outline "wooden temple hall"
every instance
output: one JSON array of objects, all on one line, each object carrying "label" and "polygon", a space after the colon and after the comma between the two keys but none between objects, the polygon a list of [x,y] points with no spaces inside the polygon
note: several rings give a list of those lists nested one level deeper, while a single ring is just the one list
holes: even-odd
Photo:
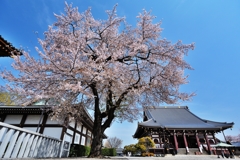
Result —
[{"label": "wooden temple hall", "polygon": [[217,149],[212,147],[220,141],[215,137],[215,133],[219,133],[229,128],[233,127],[234,123],[218,122],[211,121],[200,118],[191,112],[186,105],[181,107],[167,107],[153,108],[149,108],[144,111],[144,117],[143,122],[139,123],[134,135],[132,136],[135,138],[139,138],[147,136],[151,136],[155,144],[155,148],[150,149],[150,152],[154,152],[156,154],[162,154],[160,153],[169,154],[167,153],[175,154],[179,153],[180,154],[217,154]]}]

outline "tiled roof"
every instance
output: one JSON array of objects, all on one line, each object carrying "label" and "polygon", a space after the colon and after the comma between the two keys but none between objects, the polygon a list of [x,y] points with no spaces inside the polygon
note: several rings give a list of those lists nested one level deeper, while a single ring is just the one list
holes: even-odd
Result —
[{"label": "tiled roof", "polygon": [[132,136],[135,138],[139,137],[142,134],[144,134],[144,128],[154,129],[173,130],[171,131],[178,130],[183,130],[181,131],[187,130],[194,131],[192,130],[211,131],[209,130],[218,132],[232,127],[234,125],[233,121],[232,123],[222,122],[218,122],[207,120],[200,118],[191,112],[190,111],[187,106],[182,106],[180,107],[157,107],[159,108],[154,107],[145,109],[144,113],[145,117],[143,122],[139,123],[138,122],[138,127],[134,135]]},{"label": "tiled roof", "polygon": [[219,128],[223,129],[233,127],[231,126],[235,123],[217,122],[202,119],[197,116],[191,112],[189,111],[188,107],[159,107],[161,108],[156,108],[148,109],[145,111],[148,121],[143,122],[138,124],[141,126],[157,127],[156,126],[163,128],[174,129],[184,129],[182,128],[189,129],[215,129],[215,128],[219,129]]},{"label": "tiled roof", "polygon": [[235,147],[240,147],[240,142],[231,142],[231,144]]},{"label": "tiled roof", "polygon": [[0,35],[0,57],[10,57],[14,55],[22,55],[22,53],[17,49],[13,46],[12,45],[11,43],[6,40]]},{"label": "tiled roof", "polygon": [[152,127],[158,127],[170,129],[222,129],[220,130],[225,129],[232,127],[234,123],[220,122],[216,122],[203,119],[200,118],[194,114],[185,106],[186,107],[164,107],[147,109],[145,112],[147,114],[145,114],[148,120],[138,124],[141,126]]}]

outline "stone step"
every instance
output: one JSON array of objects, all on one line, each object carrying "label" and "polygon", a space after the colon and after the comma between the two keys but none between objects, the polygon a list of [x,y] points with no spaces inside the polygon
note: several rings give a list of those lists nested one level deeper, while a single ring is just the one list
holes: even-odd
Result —
[{"label": "stone step", "polygon": [[193,155],[200,154],[200,153],[198,148],[189,148],[189,153],[187,154]]},{"label": "stone step", "polygon": [[[200,154],[199,149],[197,148],[189,148],[189,152],[188,155],[195,155],[197,154],[195,153]],[[178,151],[178,155],[186,155],[186,148],[178,148],[177,153]],[[201,155],[208,155],[208,154],[204,149],[202,154],[201,152]]]}]

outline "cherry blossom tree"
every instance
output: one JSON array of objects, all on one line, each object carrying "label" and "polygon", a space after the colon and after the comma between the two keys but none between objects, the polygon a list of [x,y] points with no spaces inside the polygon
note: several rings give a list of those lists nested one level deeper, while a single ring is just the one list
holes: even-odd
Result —
[{"label": "cherry blossom tree", "polygon": [[240,134],[236,136],[228,135],[226,136],[226,140],[230,142],[239,142],[240,140]]},{"label": "cherry blossom tree", "polygon": [[120,148],[122,144],[122,140],[116,137],[109,137],[104,144],[104,147],[109,148]]},{"label": "cherry blossom tree", "polygon": [[42,49],[36,48],[40,58],[38,59],[30,56],[28,52],[23,52],[23,57],[15,57],[12,66],[19,71],[19,75],[15,75],[9,71],[2,72],[1,76],[9,81],[8,89],[12,92],[22,96],[27,104],[37,100],[48,99],[55,99],[59,103],[53,107],[53,118],[59,119],[64,118],[68,122],[72,120],[80,120],[83,106],[94,111],[94,117],[93,138],[89,157],[98,157],[101,153],[102,138],[105,131],[111,124],[114,119],[125,120],[131,121],[138,118],[142,111],[142,107],[155,106],[162,103],[173,104],[181,100],[189,100],[193,93],[186,93],[179,90],[180,85],[188,83],[187,78],[184,74],[184,69],[193,69],[184,59],[190,50],[194,49],[194,44],[184,44],[180,41],[173,44],[160,36],[162,30],[159,23],[153,23],[155,17],[145,10],[137,16],[138,21],[136,27],[132,27],[126,23],[125,18],[116,16],[116,6],[111,10],[106,12],[109,17],[105,20],[98,20],[94,19],[89,9],[82,13],[78,13],[78,9],[66,4],[65,10],[65,14],[55,15],[57,20],[44,34],[44,39],[38,39]]}]

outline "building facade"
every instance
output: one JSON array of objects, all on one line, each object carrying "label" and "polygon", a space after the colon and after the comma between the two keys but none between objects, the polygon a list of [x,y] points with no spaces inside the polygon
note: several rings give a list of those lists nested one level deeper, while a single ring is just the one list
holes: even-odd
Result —
[{"label": "building facade", "polygon": [[204,152],[204,151],[210,154],[215,153],[215,148],[210,145],[218,143],[218,141],[215,136],[216,133],[220,133],[229,128],[233,127],[234,123],[218,122],[211,121],[200,118],[191,112],[185,105],[181,107],[173,107],[147,108],[144,112],[144,117],[143,122],[139,123],[138,124],[135,134],[132,136],[135,138],[140,138],[146,136],[151,136],[155,143],[157,147],[152,152],[166,153],[170,153],[170,152],[175,154],[179,151],[183,149],[185,150],[187,154],[191,152],[190,150],[194,150],[195,152],[200,154]]},{"label": "building facade", "polygon": [[[49,106],[41,105],[33,105],[25,107],[19,106],[0,106],[0,122],[2,122],[13,125],[19,127],[45,135],[52,137],[69,142],[71,144],[79,144],[87,146],[90,146],[93,138],[92,132],[93,126],[93,121],[91,117],[85,109],[83,112],[83,121],[79,122],[72,122],[67,126],[62,125],[61,123],[55,120],[52,120],[50,116],[49,116],[51,111]],[[105,134],[103,138],[106,138]]]}]

